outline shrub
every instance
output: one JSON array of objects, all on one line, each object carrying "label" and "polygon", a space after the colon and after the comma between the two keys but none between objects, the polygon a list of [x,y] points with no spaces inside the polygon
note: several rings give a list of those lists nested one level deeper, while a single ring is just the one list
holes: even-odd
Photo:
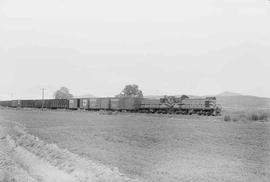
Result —
[{"label": "shrub", "polygon": [[251,115],[247,118],[251,121],[255,121],[259,120],[259,118],[257,114],[258,113],[254,113],[250,114]]},{"label": "shrub", "polygon": [[261,113],[259,116],[259,120],[266,121],[268,120],[268,114],[264,113]]},{"label": "shrub", "polygon": [[226,121],[258,121],[269,121],[270,115],[270,114],[264,111],[260,110],[255,111],[253,110],[249,110],[251,111],[245,110],[247,111],[228,112],[225,114],[223,120]]},{"label": "shrub", "polygon": [[248,120],[253,121],[267,121],[268,119],[268,115],[265,113],[251,113],[253,114],[249,114],[248,119]]},{"label": "shrub", "polygon": [[231,116],[228,114],[227,113],[224,117],[224,121],[231,121]]}]

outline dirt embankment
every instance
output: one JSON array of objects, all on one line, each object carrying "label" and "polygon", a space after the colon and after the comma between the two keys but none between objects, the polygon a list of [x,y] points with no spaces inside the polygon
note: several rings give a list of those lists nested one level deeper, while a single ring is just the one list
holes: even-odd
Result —
[{"label": "dirt embankment", "polygon": [[24,131],[23,127],[13,123],[12,125],[0,121],[0,181],[7,182],[11,181],[20,182],[72,182],[105,181],[138,181],[127,177],[120,173],[116,167],[112,169],[101,164],[98,164],[83,158],[64,149],[60,149],[56,144],[47,144],[36,137],[29,134]]}]

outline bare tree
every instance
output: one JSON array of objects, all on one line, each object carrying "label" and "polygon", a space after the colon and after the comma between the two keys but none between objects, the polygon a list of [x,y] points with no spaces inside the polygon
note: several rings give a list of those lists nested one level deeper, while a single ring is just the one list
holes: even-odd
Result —
[{"label": "bare tree", "polygon": [[69,89],[65,87],[62,87],[54,93],[54,98],[57,99],[69,99],[73,98],[73,95],[69,93]]},{"label": "bare tree", "polygon": [[134,84],[129,84],[131,85],[126,85],[125,87],[120,94],[116,95],[116,97],[126,97],[128,96],[133,97],[137,97],[142,98],[143,96],[143,94],[141,90],[140,91],[138,85]]}]

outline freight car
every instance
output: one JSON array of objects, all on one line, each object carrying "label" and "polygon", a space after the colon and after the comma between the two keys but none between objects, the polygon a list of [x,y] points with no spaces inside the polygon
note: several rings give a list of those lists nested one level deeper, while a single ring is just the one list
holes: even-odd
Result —
[{"label": "freight car", "polygon": [[144,99],[141,101],[141,105],[139,111],[145,113],[167,113],[170,108],[170,106],[168,104],[162,103],[160,99]]},{"label": "freight car", "polygon": [[30,108],[34,108],[35,106],[35,100],[21,100],[21,107]]},{"label": "freight car", "polygon": [[74,110],[78,109],[79,107],[80,109],[80,99],[69,99],[69,103],[68,108]]},{"label": "freight car", "polygon": [[111,99],[109,97],[105,97],[103,98],[83,98],[79,99],[79,106],[78,104],[77,109],[90,110],[109,110],[111,109],[110,104],[111,106]]},{"label": "freight car", "polygon": [[85,110],[89,110],[89,99],[87,98],[84,98],[80,99],[80,107],[78,108]]},{"label": "freight car", "polygon": [[100,102],[98,98],[90,98],[89,101],[89,110],[99,110],[100,108]]},{"label": "freight car", "polygon": [[112,98],[110,99],[111,103],[110,109],[116,111],[134,111],[134,112],[139,110],[141,106],[141,102],[142,100],[141,98],[131,97],[120,97],[116,98]]},{"label": "freight car", "polygon": [[0,101],[0,105],[4,107],[11,107],[12,101]]},{"label": "freight car", "polygon": [[67,109],[69,105],[69,100],[65,99],[53,99],[49,100],[49,102],[50,103],[48,108],[53,109]]},{"label": "freight car", "polygon": [[21,101],[19,100],[12,100],[11,102],[11,106],[9,107],[15,107],[13,108],[20,107],[21,107]]},{"label": "freight car", "polygon": [[110,98],[98,98],[98,103],[99,101],[100,105],[99,109],[102,110],[110,110]]}]

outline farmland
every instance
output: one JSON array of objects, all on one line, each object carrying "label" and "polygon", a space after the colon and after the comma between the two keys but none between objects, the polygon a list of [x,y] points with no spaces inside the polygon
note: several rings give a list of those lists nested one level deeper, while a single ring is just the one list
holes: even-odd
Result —
[{"label": "farmland", "polygon": [[[45,144],[55,144],[60,151],[64,150],[68,152],[65,159],[70,161],[81,160],[98,164],[105,170],[109,171],[107,177],[102,179],[108,179],[110,175],[116,176],[122,179],[123,176],[131,180],[172,182],[183,181],[251,181],[269,181],[270,177],[270,122],[251,121],[225,122],[221,117],[183,116],[157,115],[128,113],[104,114],[96,112],[62,111],[54,111],[2,109],[0,113],[0,126],[16,143],[37,156],[45,159],[62,171],[69,171],[55,162],[46,154],[40,156],[31,149],[36,147],[34,139],[31,145],[27,144],[20,138],[22,134],[18,134],[12,128],[16,127],[24,130],[30,141],[32,136],[37,137]],[[40,145],[36,149],[40,149]]]}]

